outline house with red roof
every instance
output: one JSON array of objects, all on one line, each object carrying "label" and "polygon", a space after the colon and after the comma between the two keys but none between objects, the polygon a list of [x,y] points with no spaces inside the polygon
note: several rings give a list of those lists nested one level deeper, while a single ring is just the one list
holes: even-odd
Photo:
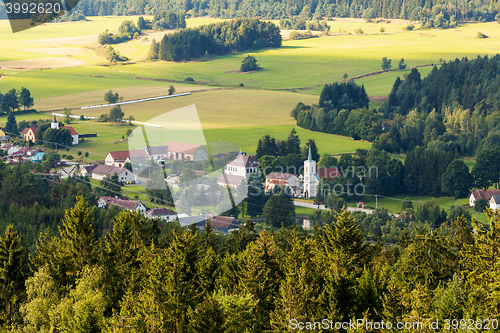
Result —
[{"label": "house with red roof", "polygon": [[92,169],[91,173],[92,175],[92,179],[99,180],[103,180],[107,176],[112,176],[116,173],[120,181],[125,184],[130,184],[135,183],[136,180],[134,175],[131,171],[127,169],[122,167],[118,167],[107,165],[99,165]]},{"label": "house with red roof", "polygon": [[[55,116],[54,115],[54,120],[51,124],[51,128],[54,129],[68,129],[70,132],[72,139],[72,145],[77,145],[79,142],[79,135],[73,127],[69,126],[67,126],[59,127],[59,123],[57,121]],[[26,127],[21,133],[25,139],[27,141],[31,141],[34,143],[37,141],[36,134],[37,127]]]},{"label": "house with red roof", "polygon": [[166,159],[176,160],[193,161],[197,162],[207,160],[209,159],[208,153],[205,148],[201,145],[185,143],[168,141],[163,145],[167,147],[166,152]]},{"label": "house with red roof", "polygon": [[288,187],[291,192],[293,196],[297,196],[301,194],[301,186],[300,179],[296,176],[292,174],[288,173],[275,172],[271,172],[265,177],[266,181],[265,186],[265,191],[268,192],[273,190],[276,185],[281,187],[285,186]]},{"label": "house with red roof", "polygon": [[240,153],[234,160],[227,164],[224,173],[237,176],[243,177],[247,180],[251,177],[249,176],[258,172],[257,166],[258,168],[259,163],[254,156],[249,156],[244,153]]},{"label": "house with red roof", "polygon": [[469,195],[469,204],[470,206],[474,206],[475,200],[480,199],[478,198],[483,198],[489,201],[494,195],[500,195],[500,189],[493,189],[491,190],[471,190],[470,194]]}]

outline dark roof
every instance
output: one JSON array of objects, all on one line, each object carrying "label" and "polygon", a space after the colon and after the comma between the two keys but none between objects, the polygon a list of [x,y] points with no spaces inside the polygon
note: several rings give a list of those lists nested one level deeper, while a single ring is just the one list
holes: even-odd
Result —
[{"label": "dark roof", "polygon": [[148,155],[166,154],[170,151],[169,150],[167,146],[153,146],[149,147],[146,147],[145,150]]},{"label": "dark roof", "polygon": [[27,134],[30,129],[34,132],[36,131],[37,127],[28,127],[24,129],[21,133],[22,134]]},{"label": "dark roof", "polygon": [[500,195],[493,195],[490,200],[491,203],[491,201],[496,204],[500,204]]},{"label": "dark roof", "polygon": [[114,175],[116,172],[119,176],[119,174],[128,169],[126,169],[122,167],[118,167],[107,165],[101,165],[103,164],[96,166],[92,171],[93,174],[99,174],[110,175]]},{"label": "dark roof", "polygon": [[155,216],[175,215],[177,214],[176,212],[163,208],[153,208],[155,209],[151,209],[145,212],[146,215],[154,217]]}]

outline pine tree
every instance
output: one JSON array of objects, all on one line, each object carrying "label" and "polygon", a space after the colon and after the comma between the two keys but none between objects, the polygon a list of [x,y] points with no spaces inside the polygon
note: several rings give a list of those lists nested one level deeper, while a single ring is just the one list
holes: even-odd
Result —
[{"label": "pine tree", "polygon": [[238,291],[251,294],[256,303],[256,317],[257,323],[253,331],[267,331],[270,327],[270,315],[275,309],[275,300],[278,293],[282,276],[282,272],[277,258],[280,256],[278,248],[275,243],[272,235],[264,231],[256,241],[248,246],[246,250],[241,255],[239,266],[239,282]]},{"label": "pine tree", "polygon": [[259,172],[251,175],[249,179],[248,193],[247,202],[247,214],[252,217],[260,216],[262,214],[264,206],[266,202],[266,199],[262,182]]},{"label": "pine tree", "polygon": [[5,132],[10,135],[18,135],[19,133],[15,116],[14,116],[13,112],[9,112],[8,116],[7,117],[7,122],[5,126]]},{"label": "pine tree", "polygon": [[81,271],[85,265],[89,265],[95,263],[95,250],[96,242],[94,232],[94,219],[90,217],[92,216],[88,207],[88,202],[81,196],[76,198],[78,201],[73,209],[67,210],[63,222],[63,228],[59,227],[59,231],[64,245],[64,250],[68,253],[71,263],[74,268],[74,273]]},{"label": "pine tree", "polygon": [[8,225],[5,231],[4,237],[0,237],[0,324],[4,323],[8,325],[12,324],[19,319],[19,307],[21,303],[24,290],[24,250],[21,237],[17,232],[13,230],[13,225]]}]

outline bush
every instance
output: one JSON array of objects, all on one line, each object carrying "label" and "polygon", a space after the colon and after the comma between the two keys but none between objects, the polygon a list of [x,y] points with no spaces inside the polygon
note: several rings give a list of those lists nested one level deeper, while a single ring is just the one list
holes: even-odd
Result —
[{"label": "bush", "polygon": [[474,203],[474,210],[478,212],[483,212],[489,205],[489,201],[483,198],[478,198],[480,199],[476,199]]},{"label": "bush", "polygon": [[357,34],[364,34],[364,31],[360,28],[356,29],[353,31]]},{"label": "bush", "polygon": [[84,115],[81,115],[79,119],[80,120],[85,120],[85,119]]},{"label": "bush", "polygon": [[481,39],[485,38],[488,38],[488,36],[481,32],[478,32],[476,36],[476,38],[483,38]]},{"label": "bush", "polygon": [[253,56],[249,55],[242,61],[242,64],[240,70],[242,72],[246,72],[258,70],[260,68],[257,64],[257,60]]},{"label": "bush", "polygon": [[415,29],[415,26],[412,24],[408,25],[405,27],[405,30],[411,31]]},{"label": "bush", "polygon": [[73,160],[75,158],[71,155],[68,155],[66,158],[69,160]]},{"label": "bush", "polygon": [[189,82],[194,82],[194,79],[191,77],[187,77],[187,79],[186,77],[184,81]]}]

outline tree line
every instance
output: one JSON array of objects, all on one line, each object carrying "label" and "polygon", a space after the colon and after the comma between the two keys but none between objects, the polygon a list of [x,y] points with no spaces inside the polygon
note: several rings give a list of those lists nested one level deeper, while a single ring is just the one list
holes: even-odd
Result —
[{"label": "tree line", "polygon": [[114,0],[99,1],[95,0],[81,0],[76,8],[87,16],[128,15],[154,15],[161,11],[183,12],[188,16],[200,17],[205,16],[225,18],[258,17],[262,19],[288,19],[292,17],[297,17],[309,20],[313,18],[319,20],[336,17],[356,17],[370,20],[381,17],[386,19],[397,18],[420,21],[423,27],[445,28],[454,26],[457,21],[493,21],[499,18],[499,1],[479,0],[474,1],[436,0],[421,1],[417,0],[394,0],[390,1],[378,0],[316,0],[307,2],[299,0],[283,2],[246,0],[242,1],[230,0],[223,0],[209,1],[205,0],[165,1],[156,0],[140,1],[136,0],[125,3]]},{"label": "tree line", "polygon": [[3,94],[0,91],[0,114],[4,114],[15,111],[16,109],[19,111],[21,107],[28,109],[34,105],[34,100],[29,89],[22,87],[19,91],[14,88],[11,89],[7,92]]},{"label": "tree line", "polygon": [[159,44],[153,40],[148,53],[148,59],[152,60],[177,61],[191,60],[209,54],[226,54],[234,52],[239,52],[250,49],[258,49],[266,47],[281,47],[281,37],[279,28],[272,23],[255,19],[238,19],[226,22],[219,22],[194,28],[186,29],[164,36]]}]

